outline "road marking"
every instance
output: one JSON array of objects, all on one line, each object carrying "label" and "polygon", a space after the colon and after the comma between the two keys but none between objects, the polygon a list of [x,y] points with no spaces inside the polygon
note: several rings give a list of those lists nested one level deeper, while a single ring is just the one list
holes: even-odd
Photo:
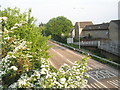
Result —
[{"label": "road marking", "polygon": [[49,62],[53,67],[57,68],[52,62],[50,58],[49,60]]},{"label": "road marking", "polygon": [[92,84],[89,84],[94,88],[98,88]]},{"label": "road marking", "polygon": [[108,81],[114,84],[115,86],[119,87],[118,84],[119,83],[114,82],[114,80],[110,81]]},{"label": "road marking", "polygon": [[88,88],[93,88],[89,85],[87,85]]},{"label": "road marking", "polygon": [[102,88],[100,86],[95,83],[94,83],[98,88]]},{"label": "road marking", "polygon": [[70,51],[68,48],[67,50],[68,52],[73,53],[73,54],[82,58],[82,56],[75,53],[76,52]]},{"label": "road marking", "polygon": [[114,84],[109,81],[107,81],[108,83],[116,88],[118,88],[118,87],[114,85]]},{"label": "road marking", "polygon": [[101,85],[105,88],[109,88],[108,87],[104,85],[96,79],[94,78],[90,75],[90,77]]},{"label": "road marking", "polygon": [[64,58],[70,63],[73,65],[75,63],[72,62],[64,56],[52,48],[51,49],[59,55]]},{"label": "road marking", "polygon": [[88,71],[89,74],[97,79],[102,79],[109,78],[117,76],[116,75],[105,69],[100,70],[102,69],[97,69],[99,70]]}]

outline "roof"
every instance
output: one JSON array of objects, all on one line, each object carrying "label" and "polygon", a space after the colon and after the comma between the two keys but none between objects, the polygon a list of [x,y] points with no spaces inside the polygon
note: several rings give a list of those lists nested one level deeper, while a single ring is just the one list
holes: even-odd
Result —
[{"label": "roof", "polygon": [[80,28],[83,28],[87,25],[93,25],[92,21],[86,21],[82,22],[76,22],[76,24],[74,24],[80,26]]},{"label": "roof", "polygon": [[101,24],[91,25],[86,25],[84,29],[82,30],[108,30],[109,24],[110,23],[105,23]]},{"label": "roof", "polygon": [[111,20],[111,22],[113,22],[119,25],[120,25],[120,20]]}]

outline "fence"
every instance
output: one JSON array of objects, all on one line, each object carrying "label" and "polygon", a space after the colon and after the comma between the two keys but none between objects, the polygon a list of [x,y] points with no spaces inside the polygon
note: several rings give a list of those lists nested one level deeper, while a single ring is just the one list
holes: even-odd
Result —
[{"label": "fence", "polygon": [[[111,42],[113,41],[104,41],[106,42],[102,41],[82,41],[81,43],[80,41],[80,46],[97,46],[98,48],[106,51],[116,55],[119,56],[120,56],[120,45],[117,43]],[[79,42],[74,42],[73,44],[79,45]]]},{"label": "fence", "polygon": [[116,43],[110,42],[112,41],[109,41],[105,42],[100,42],[100,46],[97,48],[99,48],[106,51],[114,54],[120,56],[120,45]]},{"label": "fence", "polygon": [[[80,44],[80,46],[98,46],[100,41],[81,41]],[[74,44],[79,45],[79,42],[74,42]]]}]

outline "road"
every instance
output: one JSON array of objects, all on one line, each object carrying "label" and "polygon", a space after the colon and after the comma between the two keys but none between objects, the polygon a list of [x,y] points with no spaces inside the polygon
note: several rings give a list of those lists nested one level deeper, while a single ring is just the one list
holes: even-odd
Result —
[{"label": "road", "polygon": [[[89,74],[90,78],[88,80],[88,86],[87,84],[86,89],[93,88],[116,88],[116,89],[120,88],[120,80],[119,71],[107,65],[101,63],[92,59],[89,59],[87,63],[90,68],[90,70],[86,72]],[[82,55],[77,52],[74,51],[66,48],[50,41],[49,40],[49,45],[54,46],[48,50],[50,51],[48,51],[51,56],[52,56],[49,60],[52,66],[53,65],[56,69],[60,69],[58,68],[65,63],[71,66],[73,65],[73,64],[76,60],[80,60],[82,59]]]}]

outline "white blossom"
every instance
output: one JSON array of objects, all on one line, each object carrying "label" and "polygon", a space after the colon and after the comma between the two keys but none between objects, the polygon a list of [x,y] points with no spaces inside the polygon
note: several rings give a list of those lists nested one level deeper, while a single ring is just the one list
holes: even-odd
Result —
[{"label": "white blossom", "polygon": [[0,20],[2,20],[6,21],[7,19],[7,17],[0,17]]},{"label": "white blossom", "polygon": [[15,66],[11,66],[10,69],[14,69],[12,70],[17,71],[19,69]]},{"label": "white blossom", "polygon": [[9,37],[5,37],[4,40],[9,40],[11,38]]},{"label": "white blossom", "polygon": [[61,78],[60,81],[63,85],[66,81],[66,78]]},{"label": "white blossom", "polygon": [[27,80],[25,79],[23,80],[18,80],[18,84],[20,88],[21,87],[27,84]]},{"label": "white blossom", "polygon": [[12,30],[17,28],[19,27],[14,26],[10,29]]}]

